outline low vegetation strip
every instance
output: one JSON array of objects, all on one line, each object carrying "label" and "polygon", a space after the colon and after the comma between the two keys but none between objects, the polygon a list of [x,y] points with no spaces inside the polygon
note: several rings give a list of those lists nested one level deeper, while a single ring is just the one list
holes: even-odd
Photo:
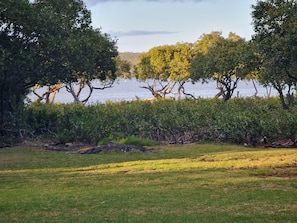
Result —
[{"label": "low vegetation strip", "polygon": [[88,155],[66,153],[65,151],[52,151],[36,148],[13,148],[0,150],[0,222],[89,222],[223,222],[297,222],[297,207],[296,203],[297,191],[297,149],[269,149],[249,148],[231,145],[207,144],[182,146],[159,146],[146,153],[107,153]]},{"label": "low vegetation strip", "polygon": [[234,98],[225,103],[217,99],[182,100],[178,101],[164,100],[152,102],[137,101],[101,104],[89,106],[71,104],[67,105],[29,105],[23,114],[23,127],[20,132],[24,139],[41,137],[60,143],[80,142],[84,143],[101,144],[108,143],[111,139],[119,137],[129,141],[139,138],[146,139],[161,143],[182,144],[201,142],[225,142],[251,146],[280,147],[296,147],[297,139],[297,109],[283,110],[277,98]]}]

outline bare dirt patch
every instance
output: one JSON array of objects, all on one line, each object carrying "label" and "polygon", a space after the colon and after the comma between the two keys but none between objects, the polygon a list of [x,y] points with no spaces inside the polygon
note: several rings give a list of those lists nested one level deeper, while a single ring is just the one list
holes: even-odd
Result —
[{"label": "bare dirt patch", "polygon": [[151,150],[150,148],[150,150],[142,146],[128,145],[124,144],[120,144],[110,143],[106,145],[97,146],[88,144],[80,143],[45,143],[37,142],[23,141],[22,146],[32,147],[36,147],[52,151],[59,151],[66,152],[72,154],[94,154],[105,153],[118,152],[129,153],[134,151],[141,152],[146,152]]},{"label": "bare dirt patch", "polygon": [[117,144],[111,143],[110,144],[104,145],[81,149],[76,151],[76,153],[83,154],[92,154],[105,153],[109,153],[115,151],[126,153],[132,152],[134,151],[145,152],[149,151],[144,147],[140,146],[121,144]]},{"label": "bare dirt patch", "polygon": [[289,139],[283,139],[281,140],[276,140],[270,143],[266,143],[262,144],[262,147],[267,148],[296,148],[297,146],[297,142],[295,141],[293,141]]}]

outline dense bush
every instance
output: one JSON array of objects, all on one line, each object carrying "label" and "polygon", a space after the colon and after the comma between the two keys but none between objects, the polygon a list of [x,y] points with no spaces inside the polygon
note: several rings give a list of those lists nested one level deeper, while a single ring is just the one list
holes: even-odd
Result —
[{"label": "dense bush", "polygon": [[226,102],[216,99],[183,100],[179,101],[163,100],[151,102],[139,101],[112,103],[94,105],[86,106],[74,104],[38,105],[33,104],[26,107],[23,117],[23,135],[29,137],[48,137],[59,142],[68,142],[72,141],[91,142],[95,143],[115,133],[121,133],[124,137],[131,136],[135,136],[161,142],[172,143],[182,143],[203,141],[207,141],[256,144],[264,137],[272,141],[281,138],[296,139],[297,127],[297,107],[290,110],[283,110],[277,98],[272,98],[265,99],[259,98],[255,99],[249,98],[235,98]]}]

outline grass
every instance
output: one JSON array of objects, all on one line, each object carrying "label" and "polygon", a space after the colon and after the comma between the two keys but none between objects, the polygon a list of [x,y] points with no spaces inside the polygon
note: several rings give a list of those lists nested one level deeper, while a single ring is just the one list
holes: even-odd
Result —
[{"label": "grass", "polygon": [[230,145],[201,144],[203,145],[174,146],[160,147],[152,152],[124,154],[78,155],[47,151],[35,148],[13,148],[0,150],[0,222],[44,222],[48,223],[55,222],[200,222],[270,222],[297,222],[297,149],[253,149]]},{"label": "grass", "polygon": [[104,138],[98,142],[98,145],[103,145],[107,144],[111,142],[121,144],[133,145],[138,146],[158,146],[159,144],[160,143],[149,140],[140,138],[135,136],[131,136],[125,137],[124,134],[120,133],[118,133],[114,134],[109,136],[110,137]]},{"label": "grass", "polygon": [[130,137],[123,138],[118,141],[120,144],[124,144],[140,146],[156,146],[160,144],[158,143],[150,140],[144,139],[142,139],[135,136],[128,136]]}]

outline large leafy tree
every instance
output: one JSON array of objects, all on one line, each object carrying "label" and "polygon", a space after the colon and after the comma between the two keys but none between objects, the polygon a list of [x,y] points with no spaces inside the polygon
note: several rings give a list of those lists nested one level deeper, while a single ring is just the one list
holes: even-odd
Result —
[{"label": "large leafy tree", "polygon": [[[63,86],[73,96],[74,102],[81,103],[87,102],[94,90],[102,90],[112,86],[116,77],[116,60],[117,52],[115,46],[115,42],[111,40],[108,35],[102,35],[99,30],[88,29],[82,32],[73,33],[66,41],[67,47],[63,61],[59,61],[64,65],[61,68],[64,75],[57,80],[57,83],[51,84],[48,82],[41,82],[41,84],[37,84],[34,88],[33,92],[37,95],[39,101],[45,99],[47,103],[52,103],[55,95]],[[34,91],[38,88],[42,87],[44,84],[48,86],[48,90],[41,95],[39,95]],[[87,96],[84,98],[80,97],[83,89],[89,89]],[[100,81],[94,82],[95,79],[100,80]],[[48,100],[50,96],[51,100]]]},{"label": "large leafy tree", "polygon": [[199,53],[204,54],[206,54],[210,48],[212,48],[218,41],[223,39],[222,32],[214,31],[208,34],[203,34],[194,44],[194,50],[195,54]]},{"label": "large leafy tree", "polygon": [[233,33],[229,34],[228,38],[222,37],[220,33],[215,32],[211,34],[202,36],[201,41],[196,49],[197,53],[192,63],[191,78],[194,82],[198,81],[207,82],[212,79],[217,82],[217,86],[220,91],[217,97],[222,96],[225,101],[229,100],[232,96],[240,79],[245,79],[248,74],[251,73],[254,68],[250,64],[254,56],[250,43]]},{"label": "large leafy tree", "polygon": [[[102,90],[112,86],[116,77],[116,63],[115,59],[117,55],[117,51],[115,47],[115,42],[110,40],[109,36],[101,34],[99,30],[94,30],[90,29],[82,33],[82,36],[74,42],[70,43],[70,50],[68,52],[68,57],[66,61],[65,66],[68,70],[70,78],[64,81],[67,91],[71,93],[75,102],[87,102],[94,90]],[[80,97],[81,92],[86,86],[89,90],[89,93],[86,98],[82,99]],[[97,83],[92,80],[100,80],[100,83]],[[72,41],[74,37],[69,40]]]},{"label": "large leafy tree", "polygon": [[[73,83],[78,83],[85,86],[90,86],[91,80],[98,79],[105,81],[109,80],[113,81],[115,78],[116,65],[114,59],[117,55],[116,42],[111,40],[108,35],[101,34],[99,30],[94,30],[91,25],[91,17],[82,0],[37,0],[33,1],[25,0],[8,0],[0,2],[0,57],[1,71],[0,75],[1,85],[0,93],[1,113],[0,132],[3,137],[16,134],[19,116],[25,96],[31,88],[37,84],[40,86],[50,86],[54,84],[66,84],[70,92],[74,93],[72,86]],[[97,87],[91,86],[91,91]],[[72,95],[78,97],[77,93]]]},{"label": "large leafy tree", "polygon": [[167,94],[171,93],[174,84],[168,79],[170,74],[169,71],[169,64],[172,59],[174,46],[165,45],[167,46],[161,46],[155,47],[150,50],[144,54],[140,55],[139,62],[135,67],[136,78],[142,81],[147,81],[147,86],[142,87],[149,90],[155,98],[164,98]]},{"label": "large leafy tree", "polygon": [[175,47],[172,60],[170,62],[170,74],[169,79],[176,82],[178,84],[177,89],[178,99],[182,98],[181,97],[181,93],[182,93],[188,96],[194,97],[190,94],[186,93],[185,86],[184,88],[185,83],[189,81],[190,77],[191,64],[194,54],[193,48],[192,44],[184,43],[176,43]]},{"label": "large leafy tree", "polygon": [[[45,38],[45,45],[48,50],[43,54],[44,62],[47,66],[49,76],[54,77],[53,81],[54,85],[52,85],[47,81],[38,85],[39,86],[47,85],[50,90],[44,95],[48,95],[54,88],[53,94],[57,93],[56,86],[63,87],[65,86],[67,90],[73,97],[75,102],[81,103],[87,102],[91,95],[95,89],[103,89],[111,87],[116,77],[116,65],[115,58],[118,54],[115,45],[115,41],[111,40],[109,36],[105,34],[101,34],[100,30],[94,30],[90,25],[91,21],[90,14],[81,1],[71,0],[64,1],[52,0],[37,0],[35,6],[40,11],[45,10],[45,13],[56,15],[61,18],[60,24],[62,29],[54,39],[50,38]],[[86,98],[80,98],[81,93],[84,88],[88,88],[89,92]],[[91,81],[95,79],[102,80],[96,85]],[[57,53],[61,53],[62,49],[62,56],[57,57]],[[56,26],[52,29],[52,33],[55,33]],[[57,18],[55,15],[53,24]]]},{"label": "large leafy tree", "polygon": [[[287,109],[294,104],[293,98],[293,92],[297,82],[297,4],[297,0],[267,0],[265,1],[258,1],[256,5],[253,5],[253,10],[252,14],[255,34],[253,39],[256,45],[258,50],[263,58],[262,67],[259,78],[261,83],[273,86],[278,91],[283,108]],[[287,94],[283,92],[287,90]]]},{"label": "large leafy tree", "polygon": [[0,137],[7,137],[15,134],[15,130],[14,126],[16,126],[19,118],[16,114],[22,107],[24,98],[32,82],[32,79],[37,79],[37,72],[32,68],[40,66],[36,58],[37,54],[36,48],[38,35],[34,31],[32,27],[35,15],[34,11],[31,5],[25,0],[15,1],[9,0],[0,2],[0,62],[1,66],[0,81],[0,133],[1,133]]},{"label": "large leafy tree", "polygon": [[158,97],[165,98],[166,95],[174,93],[173,90],[177,85],[178,93],[178,98],[182,97],[181,96],[181,92],[184,91],[184,85],[189,79],[190,75],[191,61],[193,56],[193,52],[191,44],[183,43],[178,43],[175,45],[167,45],[155,47],[150,50],[146,53],[140,55],[139,63],[135,67],[136,78],[143,81],[147,81],[147,86],[143,87],[145,88],[151,91],[151,92],[154,97]]}]

